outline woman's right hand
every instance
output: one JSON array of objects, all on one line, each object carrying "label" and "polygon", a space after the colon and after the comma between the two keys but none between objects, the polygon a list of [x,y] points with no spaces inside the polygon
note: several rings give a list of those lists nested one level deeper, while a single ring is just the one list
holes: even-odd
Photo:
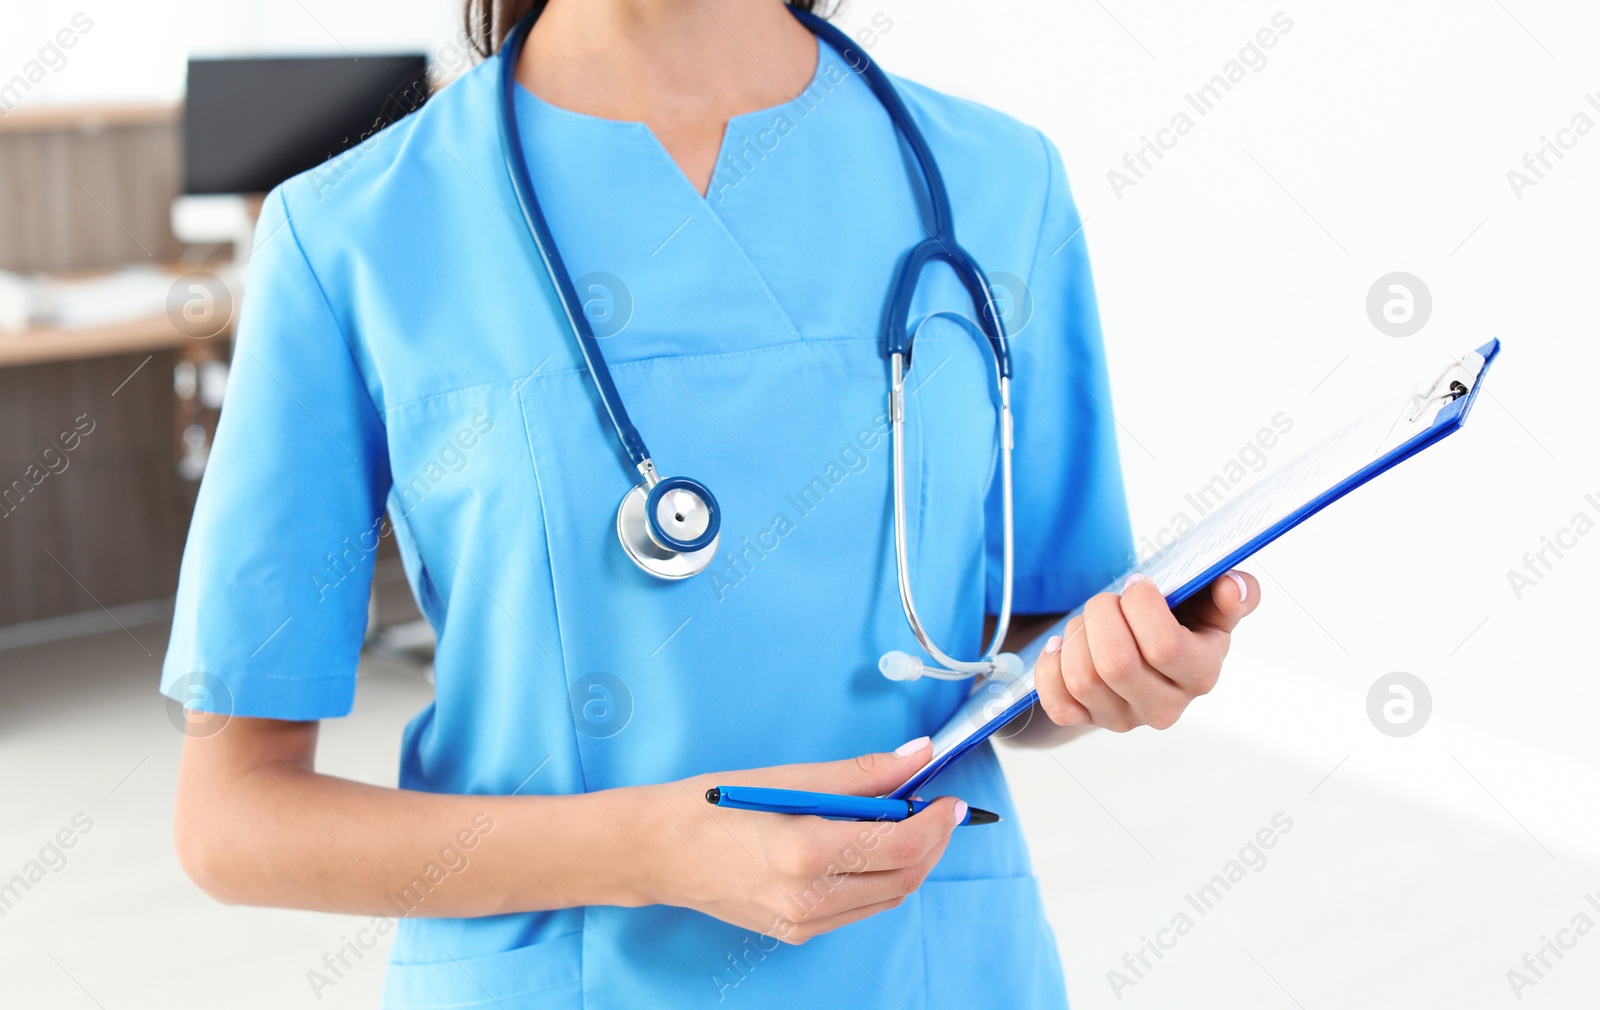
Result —
[{"label": "woman's right hand", "polygon": [[720,808],[706,802],[705,791],[718,785],[748,785],[856,795],[881,795],[899,786],[932,757],[932,745],[926,736],[889,753],[875,753],[847,760],[711,774],[638,789],[631,808],[644,814],[636,821],[639,855],[633,889],[643,902],[691,908],[793,945],[896,906],[921,885],[944,852],[956,824],[966,815],[964,801],[943,797],[916,815],[900,822],[853,822]]}]

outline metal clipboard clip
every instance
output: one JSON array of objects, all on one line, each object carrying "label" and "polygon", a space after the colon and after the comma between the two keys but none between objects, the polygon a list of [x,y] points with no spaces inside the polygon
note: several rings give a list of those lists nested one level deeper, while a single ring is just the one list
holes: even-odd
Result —
[{"label": "metal clipboard clip", "polygon": [[1407,423],[1414,424],[1436,404],[1440,407],[1466,395],[1477,378],[1484,364],[1484,358],[1476,352],[1469,352],[1459,359],[1453,361],[1445,367],[1434,381],[1413,394],[1411,400],[1412,409],[1407,419]]}]

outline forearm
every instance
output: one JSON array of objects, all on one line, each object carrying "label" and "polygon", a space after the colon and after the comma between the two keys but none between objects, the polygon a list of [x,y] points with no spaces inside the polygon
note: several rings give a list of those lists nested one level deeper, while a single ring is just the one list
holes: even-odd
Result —
[{"label": "forearm", "polygon": [[180,784],[177,824],[179,855],[191,876],[212,895],[227,902],[366,914],[465,917],[596,904],[642,904],[640,884],[628,876],[640,863],[627,835],[639,819],[628,815],[624,789],[573,796],[487,796],[434,794],[372,786],[318,773],[295,757],[235,748],[227,753],[214,751],[203,761],[185,758]]}]

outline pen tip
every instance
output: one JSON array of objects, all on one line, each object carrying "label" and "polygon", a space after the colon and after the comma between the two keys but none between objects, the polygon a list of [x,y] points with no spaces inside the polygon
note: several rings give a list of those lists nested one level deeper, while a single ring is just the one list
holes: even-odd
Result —
[{"label": "pen tip", "polygon": [[714,787],[706,790],[705,797],[708,803],[715,805],[720,804],[721,794],[719,788]]},{"label": "pen tip", "polygon": [[969,808],[968,824],[973,825],[999,823],[1002,819],[1001,815],[977,808]]}]

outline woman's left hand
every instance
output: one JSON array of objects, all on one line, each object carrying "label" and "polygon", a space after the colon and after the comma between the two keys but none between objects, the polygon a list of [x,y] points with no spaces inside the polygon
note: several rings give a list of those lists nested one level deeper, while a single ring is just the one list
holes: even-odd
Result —
[{"label": "woman's left hand", "polygon": [[1173,725],[1191,701],[1214,688],[1236,624],[1255,609],[1261,595],[1258,581],[1249,574],[1230,571],[1171,611],[1159,589],[1148,578],[1124,587],[1123,594],[1102,593],[1092,598],[1066,626],[1064,635],[1051,637],[1037,663],[1034,675],[1042,709],[1053,722],[1061,726],[1092,725],[1123,732],[1144,724],[1161,730]]}]

